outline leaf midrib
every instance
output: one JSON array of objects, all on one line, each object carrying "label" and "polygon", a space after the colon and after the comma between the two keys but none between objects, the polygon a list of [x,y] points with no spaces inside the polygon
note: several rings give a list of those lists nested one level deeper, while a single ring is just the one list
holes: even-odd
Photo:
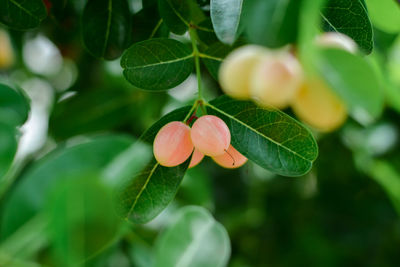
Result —
[{"label": "leaf midrib", "polygon": [[125,66],[124,69],[131,70],[139,69],[144,68],[152,67],[161,65],[170,64],[182,61],[184,61],[193,57],[194,57],[194,55],[193,53],[184,57],[178,58],[172,60],[157,62],[158,63],[153,63],[144,65],[134,66],[133,67]]},{"label": "leaf midrib", "polygon": [[109,38],[110,30],[111,26],[112,10],[112,0],[109,0],[108,3],[108,13],[107,24],[105,36],[105,39],[102,51],[102,56],[106,55],[105,54],[106,49]]},{"label": "leaf midrib", "polygon": [[38,17],[33,14],[28,10],[26,9],[14,0],[10,0],[10,2],[14,4],[16,6],[22,10],[27,14],[36,19],[40,21],[39,17]]},{"label": "leaf midrib", "polygon": [[234,120],[239,123],[260,135],[268,140],[272,143],[290,152],[296,156],[308,162],[312,163],[313,161],[308,159],[304,157],[298,153],[283,145],[274,140],[267,136],[250,126],[237,119],[237,118],[221,110],[209,103],[206,104],[206,105],[219,112],[231,119]]}]

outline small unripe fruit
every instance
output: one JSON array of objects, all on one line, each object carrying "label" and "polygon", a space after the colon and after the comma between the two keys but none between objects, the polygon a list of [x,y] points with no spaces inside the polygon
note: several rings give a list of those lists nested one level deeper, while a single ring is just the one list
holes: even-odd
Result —
[{"label": "small unripe fruit", "polygon": [[176,166],[186,161],[189,157],[193,151],[194,147],[190,137],[190,127],[183,123],[178,121],[174,121],[169,123],[162,127],[156,136],[153,145],[153,152],[155,157],[159,164],[163,166],[170,167]]},{"label": "small unripe fruit", "polygon": [[8,33],[3,30],[0,29],[0,70],[3,69],[7,69],[11,67],[14,63],[14,53],[10,38],[9,37]]},{"label": "small unripe fruit", "polygon": [[192,156],[190,164],[189,163],[189,168],[195,167],[197,165],[201,162],[204,157],[204,154],[200,152],[197,148],[195,148]]},{"label": "small unripe fruit", "polygon": [[299,87],[302,80],[302,73],[301,66],[297,59],[288,51],[277,51],[264,56],[262,59],[255,67],[251,77],[251,94],[256,101],[261,105],[266,106],[273,106],[277,108],[284,108],[289,105]]},{"label": "small unripe fruit", "polygon": [[240,167],[246,163],[247,162],[247,158],[240,153],[231,145],[230,145],[227,151],[223,154],[219,156],[213,157],[212,158],[217,164],[225,168],[236,168]]},{"label": "small unripe fruit", "polygon": [[254,45],[247,45],[237,49],[232,52],[225,58],[220,67],[219,72],[219,80],[222,90],[228,95],[235,98],[242,99],[246,99],[250,98],[250,79],[254,66],[259,62],[261,57],[265,54],[267,50],[262,47]]},{"label": "small unripe fruit", "polygon": [[194,145],[199,151],[206,155],[211,156],[216,156],[224,154],[230,145],[231,137],[229,129],[223,120],[215,116],[211,115],[206,115],[197,119],[194,123],[191,130],[191,138]]},{"label": "small unripe fruit", "polygon": [[358,48],[358,47],[354,40],[344,34],[336,32],[325,32],[318,36],[317,37],[315,41],[317,45],[324,47],[332,47],[346,50],[351,53],[356,53]]},{"label": "small unripe fruit", "polygon": [[311,126],[321,131],[325,131],[326,132],[334,130],[343,124],[347,117],[347,111],[344,102],[322,81],[318,79],[313,79],[304,82],[293,101],[292,106],[294,112],[299,118]]}]

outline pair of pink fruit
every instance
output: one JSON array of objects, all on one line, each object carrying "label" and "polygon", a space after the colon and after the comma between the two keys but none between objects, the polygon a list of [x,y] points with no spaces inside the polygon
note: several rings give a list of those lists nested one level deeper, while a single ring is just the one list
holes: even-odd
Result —
[{"label": "pair of pink fruit", "polygon": [[231,137],[229,129],[223,120],[213,115],[206,115],[197,119],[194,123],[191,128],[185,123],[178,121],[171,122],[162,127],[156,136],[154,141],[153,148],[154,156],[161,166],[171,167],[178,166],[187,160],[193,152],[189,168],[196,166],[203,159],[205,155],[210,156],[219,165],[226,168],[236,168],[241,166],[246,163],[247,159],[234,148],[230,145]]}]

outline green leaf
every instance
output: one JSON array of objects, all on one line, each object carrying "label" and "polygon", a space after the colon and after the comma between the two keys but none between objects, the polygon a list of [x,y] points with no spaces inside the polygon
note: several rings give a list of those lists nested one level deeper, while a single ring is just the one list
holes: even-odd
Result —
[{"label": "green leaf", "polygon": [[[123,183],[117,191],[117,203],[119,203],[119,213],[127,219],[135,223],[145,223],[156,217],[172,201],[176,194],[179,186],[183,178],[190,161],[190,157],[185,163],[175,167],[164,167],[160,165],[153,159],[151,163],[142,171],[133,175]],[[159,130],[166,124],[172,121],[183,121],[186,117],[190,110],[190,107],[184,107],[168,114],[162,118],[146,131],[140,139],[141,141],[152,144],[155,137]]]},{"label": "green leaf", "polygon": [[185,33],[189,28],[192,23],[196,25],[205,19],[205,17],[202,11],[195,0],[184,0],[186,1],[178,0],[158,0],[159,12],[164,21],[171,31],[176,34],[181,35]]},{"label": "green leaf", "polygon": [[133,140],[120,136],[104,136],[98,137],[84,143],[69,147],[57,149],[34,164],[31,168],[26,171],[17,186],[13,190],[5,204],[1,220],[0,239],[1,241],[13,233],[27,221],[38,213],[44,206],[47,198],[51,192],[58,184],[74,177],[82,177],[81,174],[97,173],[103,169],[110,161],[129,146]]},{"label": "green leaf", "polygon": [[164,38],[158,38],[145,41],[134,44],[128,49],[124,53],[121,60],[121,65],[124,70],[123,73],[126,79],[137,88],[145,90],[157,91],[170,89],[180,84],[189,76],[193,69],[193,63],[192,61],[193,55],[189,48],[180,42],[176,40]]},{"label": "green leaf", "polygon": [[319,73],[336,93],[345,101],[352,115],[360,121],[367,124],[380,116],[383,110],[384,96],[379,77],[372,66],[363,58],[339,49],[322,49],[317,59],[317,68]]},{"label": "green leaf", "polygon": [[87,49],[93,56],[110,60],[118,58],[129,43],[129,41],[131,30],[131,17],[127,0],[98,0],[96,1],[88,1],[83,12],[82,23],[82,31],[83,41]]},{"label": "green leaf", "polygon": [[211,18],[215,32],[220,41],[226,44],[233,44],[237,37],[241,33],[240,30],[239,25],[243,7],[243,0],[210,0],[210,6]]},{"label": "green leaf", "polygon": [[35,28],[39,26],[42,21],[47,17],[47,13],[46,8],[42,0],[28,0],[30,1],[22,0],[0,0],[0,22],[11,28],[19,30],[26,30]]},{"label": "green leaf", "polygon": [[222,267],[227,265],[231,251],[229,237],[227,232],[223,226],[215,220],[209,212],[203,208],[194,206],[189,206],[181,209],[176,216],[174,221],[159,237],[156,244],[156,252],[155,267],[170,267],[174,266],[185,267],[200,267],[205,266]]},{"label": "green leaf", "polygon": [[158,15],[158,11],[156,6],[152,6],[141,9],[138,13],[134,14],[133,19],[133,30],[132,35],[133,43],[146,40],[150,38],[167,37],[169,36],[169,30],[166,25]]},{"label": "green leaf", "polygon": [[197,36],[201,44],[206,45],[204,46],[209,46],[219,41],[213,29],[213,26],[210,18],[207,18],[207,19],[201,22],[198,26],[199,26],[196,30]]},{"label": "green leaf", "polygon": [[245,22],[247,35],[250,41],[254,43],[274,48],[283,46],[289,43],[294,43],[297,39],[297,28],[302,1],[300,0],[293,1],[289,0],[257,0],[253,1],[246,1],[244,8],[243,15]]},{"label": "green leaf", "polygon": [[0,121],[4,123],[8,124],[12,126],[19,126],[23,124],[27,120],[29,111],[29,106],[28,101],[24,94],[19,91],[15,90],[8,86],[0,83]]},{"label": "green leaf", "polygon": [[116,238],[121,222],[121,220],[116,216],[110,190],[100,182],[96,174],[80,173],[80,174],[57,185],[46,202],[46,214],[49,220],[49,227],[48,231],[51,242],[55,260],[61,266],[79,266],[82,261],[100,251]]},{"label": "green leaf", "polygon": [[218,80],[218,76],[219,68],[223,60],[233,49],[232,47],[223,44],[218,42],[212,45],[206,49],[206,51],[199,56],[201,57],[203,62],[210,73],[216,80]]},{"label": "green leaf", "polygon": [[353,39],[365,53],[370,54],[373,48],[373,32],[371,23],[364,3],[360,0],[328,0],[326,4],[322,9],[322,15],[324,22],[324,28],[328,31],[336,31],[347,35]]},{"label": "green leaf", "polygon": [[16,134],[15,130],[10,126],[1,122],[0,123],[0,178],[7,172],[10,167],[12,163],[17,149],[17,145]]},{"label": "green leaf", "polygon": [[[116,88],[112,90],[106,90],[102,89],[85,91],[61,102],[56,105],[52,113],[50,120],[50,132],[54,137],[64,139],[76,135],[111,129],[120,126],[125,122],[129,122],[132,117],[132,107],[136,99],[127,91]],[[84,114],[81,110],[85,110]]]},{"label": "green leaf", "polygon": [[249,101],[242,101],[234,100],[225,96],[222,96],[210,102],[207,106],[208,113],[220,117],[229,127],[231,134],[231,143],[242,154],[262,167],[280,175],[291,176],[299,176],[308,172],[311,168],[318,154],[318,147],[311,133],[304,126],[281,111],[277,110],[262,108]]},{"label": "green leaf", "polygon": [[396,4],[395,0],[366,0],[370,17],[372,22],[374,26],[386,32],[391,33],[396,33],[400,32],[400,5]]}]

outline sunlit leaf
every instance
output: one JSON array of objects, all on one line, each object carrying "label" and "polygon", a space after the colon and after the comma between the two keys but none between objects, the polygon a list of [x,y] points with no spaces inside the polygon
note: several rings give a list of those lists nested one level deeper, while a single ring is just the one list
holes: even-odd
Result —
[{"label": "sunlit leaf", "polygon": [[157,241],[156,246],[156,258],[155,267],[170,267],[174,266],[185,267],[199,267],[206,266],[221,267],[226,266],[230,255],[231,248],[228,234],[224,227],[214,219],[208,211],[201,207],[189,206],[180,210],[169,227],[162,234]]}]

